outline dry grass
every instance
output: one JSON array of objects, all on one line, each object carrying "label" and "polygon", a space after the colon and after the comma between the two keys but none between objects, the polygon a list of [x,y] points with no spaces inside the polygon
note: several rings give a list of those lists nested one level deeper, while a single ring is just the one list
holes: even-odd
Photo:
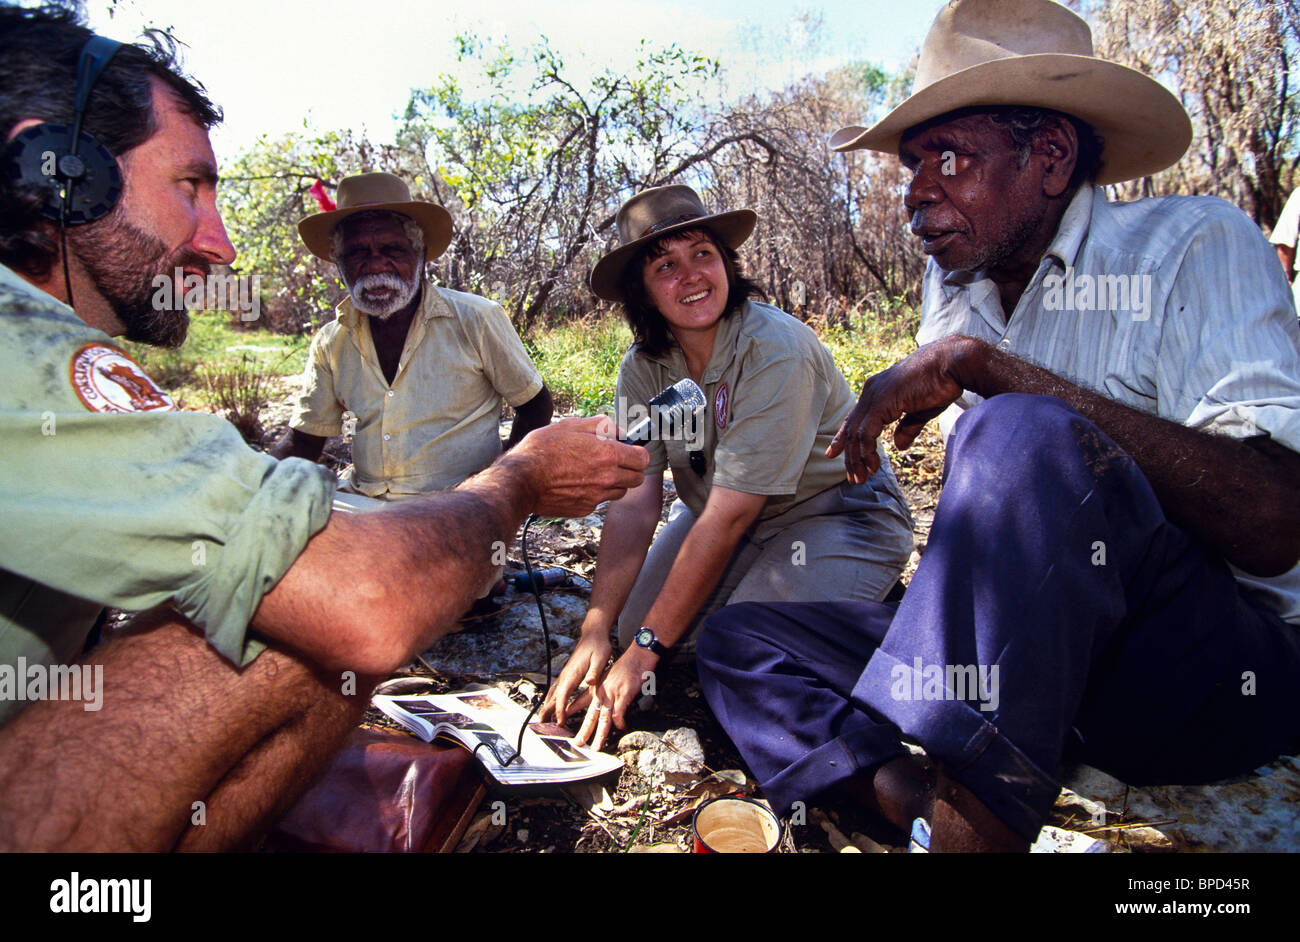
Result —
[{"label": "dry grass", "polygon": [[261,413],[276,390],[275,374],[259,366],[245,355],[239,362],[200,370],[199,375],[209,410],[225,417],[239,430],[245,441],[254,446],[262,444],[264,431],[261,422]]}]

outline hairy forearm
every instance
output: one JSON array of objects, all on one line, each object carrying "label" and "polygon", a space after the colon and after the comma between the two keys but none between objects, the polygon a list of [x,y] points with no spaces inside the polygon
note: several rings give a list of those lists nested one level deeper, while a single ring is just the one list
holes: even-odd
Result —
[{"label": "hairy forearm", "polygon": [[1130,408],[1093,391],[1067,381],[1045,369],[999,351],[980,341],[964,337],[966,353],[959,357],[958,380],[966,388],[984,397],[1015,391],[1061,398],[1104,431],[1135,460],[1154,490],[1169,518],[1198,540],[1244,570],[1260,575],[1275,575],[1289,570],[1300,558],[1300,455],[1269,442],[1258,444],[1192,429],[1174,422]]},{"label": "hairy forearm", "polygon": [[396,505],[371,514],[336,514],[312,540],[286,576],[263,600],[252,623],[259,631],[302,652],[319,665],[376,674],[390,671],[439,638],[471,603],[492,572],[494,550],[505,550],[535,499],[526,476],[508,456],[453,490]]},{"label": "hairy forearm", "polygon": [[602,500],[617,500],[644,481],[646,450],[611,440],[612,423],[605,417],[567,420],[536,431],[487,469],[450,491],[400,503],[371,514],[334,514],[323,530],[316,534],[277,585],[264,596],[252,622],[256,628],[306,656],[315,664],[384,675],[441,635],[483,587],[527,513],[567,516],[588,514]]}]

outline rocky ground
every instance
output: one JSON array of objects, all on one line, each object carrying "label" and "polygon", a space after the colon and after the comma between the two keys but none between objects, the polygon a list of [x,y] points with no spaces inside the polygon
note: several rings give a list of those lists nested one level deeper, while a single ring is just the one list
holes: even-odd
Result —
[{"label": "rocky ground", "polygon": [[[506,802],[506,824],[493,824],[494,814],[482,809],[468,829],[458,850],[477,853],[678,852],[690,850],[692,809],[713,795],[757,791],[732,743],[706,708],[691,664],[670,664],[661,670],[654,709],[631,715],[628,730],[610,745],[624,760],[620,774],[541,796],[492,795]],[[1060,851],[1300,850],[1294,822],[1300,794],[1300,760],[1291,757],[1272,764],[1261,774],[1202,788],[1131,788],[1087,766],[1074,769],[1035,850]],[[424,679],[430,692],[446,692],[474,683],[495,684],[525,706],[545,688],[547,661],[556,674],[574,645],[586,606],[605,509],[583,519],[540,521],[529,537],[533,568],[562,567],[572,576],[572,584],[542,593],[552,644],[545,650],[535,597],[508,588],[487,608],[464,617],[456,634],[448,635],[400,674]],[[848,800],[828,798],[791,819],[783,837],[787,852],[901,852],[907,838]],[[918,547],[904,576],[909,579],[923,551],[939,493],[943,447],[935,430],[927,429],[912,449],[892,459],[916,518]],[[278,436],[288,416],[285,402],[263,413],[268,442]],[[347,443],[331,443],[327,460],[339,467],[348,461]],[[524,571],[517,538],[506,575]],[[395,725],[372,707],[366,722],[391,727]],[[670,479],[665,485],[664,514],[675,495]]]}]

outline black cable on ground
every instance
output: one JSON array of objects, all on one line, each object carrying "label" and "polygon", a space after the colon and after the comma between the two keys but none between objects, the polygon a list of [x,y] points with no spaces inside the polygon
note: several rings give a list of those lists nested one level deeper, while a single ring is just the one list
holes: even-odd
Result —
[{"label": "black cable on ground", "polygon": [[538,609],[542,629],[546,662],[546,684],[543,692],[534,695],[532,706],[520,728],[518,741],[513,755],[501,765],[507,766],[520,758],[524,736],[529,724],[548,694],[552,681],[551,659],[552,659],[548,625],[542,601],[540,588],[534,578],[528,548],[529,527],[537,520],[536,514],[530,514],[524,525],[521,537],[521,550],[529,584],[532,588]]}]

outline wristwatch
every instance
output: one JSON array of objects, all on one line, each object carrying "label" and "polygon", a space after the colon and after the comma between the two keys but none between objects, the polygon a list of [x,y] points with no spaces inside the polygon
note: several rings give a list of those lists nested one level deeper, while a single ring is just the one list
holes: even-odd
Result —
[{"label": "wristwatch", "polygon": [[635,644],[649,650],[659,656],[662,657],[668,654],[669,649],[658,640],[653,630],[643,625],[637,632],[634,637]]}]

